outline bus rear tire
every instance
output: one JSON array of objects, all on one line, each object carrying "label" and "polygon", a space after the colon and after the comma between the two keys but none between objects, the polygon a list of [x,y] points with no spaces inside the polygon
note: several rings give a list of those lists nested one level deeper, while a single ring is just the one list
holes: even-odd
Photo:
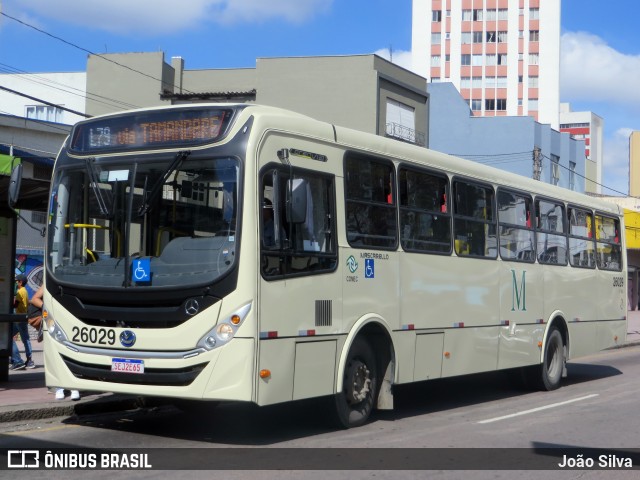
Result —
[{"label": "bus rear tire", "polygon": [[539,389],[544,390],[551,391],[560,387],[562,377],[565,366],[565,357],[563,340],[560,332],[556,327],[552,327],[549,332],[544,351],[543,360],[541,364],[530,368],[529,373],[529,377],[530,383]]},{"label": "bus rear tire", "polygon": [[370,344],[362,338],[356,338],[349,352],[343,375],[342,391],[334,396],[336,420],[339,427],[346,428],[356,427],[366,423],[373,409],[379,386],[379,381],[376,361]]}]

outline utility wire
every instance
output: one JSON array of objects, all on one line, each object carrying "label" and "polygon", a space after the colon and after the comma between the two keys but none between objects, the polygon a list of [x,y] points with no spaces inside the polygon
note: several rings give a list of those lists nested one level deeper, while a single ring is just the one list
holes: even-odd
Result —
[{"label": "utility wire", "polygon": [[27,72],[5,64],[0,63],[0,72],[3,72],[14,75],[20,75],[24,80],[72,95],[84,98],[85,100],[89,99],[97,103],[101,103],[108,106],[120,108],[141,108],[137,105],[132,104],[119,100],[110,98],[83,90],[79,89],[75,87],[58,82],[50,78],[44,77],[37,74]]},{"label": "utility wire", "polygon": [[[567,170],[575,175],[606,189],[624,196],[632,198],[638,198],[636,197],[631,197],[628,193],[622,192],[595,181],[584,176],[574,171],[563,165],[558,162],[553,164],[557,166],[566,170]],[[541,157],[546,159],[552,162],[552,159],[544,154],[541,154]]]},{"label": "utility wire", "polygon": [[[117,62],[104,56],[91,51],[78,45],[68,41],[58,36],[52,34],[32,25],[0,11],[0,15],[19,23],[24,26],[32,29],[72,47],[94,56],[98,57],[104,60],[126,69],[144,76],[159,82],[164,85],[166,82],[153,76]],[[194,94],[195,92],[190,91],[183,88],[183,92]]]},{"label": "utility wire", "polygon": [[54,107],[74,114],[82,116],[86,118],[90,118],[92,116],[87,114],[58,105],[20,92],[14,90],[6,87],[0,86],[0,90],[3,90],[11,93],[17,95],[42,103],[46,105]]}]

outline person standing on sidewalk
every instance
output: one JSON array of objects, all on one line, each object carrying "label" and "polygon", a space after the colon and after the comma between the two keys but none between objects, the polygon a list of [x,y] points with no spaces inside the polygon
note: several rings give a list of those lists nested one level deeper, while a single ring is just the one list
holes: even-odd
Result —
[{"label": "person standing on sidewalk", "polygon": [[[35,365],[32,359],[32,350],[29,336],[27,320],[19,322],[13,322],[13,337],[19,333],[25,349],[26,362],[23,362],[14,337],[12,343],[11,370],[19,370],[27,368],[34,369]],[[15,314],[26,314],[28,309],[29,299],[28,293],[25,286],[27,279],[25,275],[21,274],[16,277],[17,289],[14,301]]]}]

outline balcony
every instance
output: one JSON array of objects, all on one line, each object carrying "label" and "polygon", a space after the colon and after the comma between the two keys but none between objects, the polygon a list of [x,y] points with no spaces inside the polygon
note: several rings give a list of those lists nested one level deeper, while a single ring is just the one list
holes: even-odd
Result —
[{"label": "balcony", "polygon": [[426,134],[396,123],[386,123],[386,136],[392,138],[409,143],[424,147],[426,144]]}]

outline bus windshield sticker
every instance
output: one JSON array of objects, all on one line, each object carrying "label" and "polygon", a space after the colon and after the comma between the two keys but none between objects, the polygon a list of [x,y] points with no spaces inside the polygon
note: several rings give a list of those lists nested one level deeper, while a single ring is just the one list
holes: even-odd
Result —
[{"label": "bus windshield sticker", "polygon": [[132,269],[131,275],[134,282],[137,283],[148,283],[151,281],[150,264],[150,258],[143,258],[141,259],[135,259],[132,263],[131,269]]}]

